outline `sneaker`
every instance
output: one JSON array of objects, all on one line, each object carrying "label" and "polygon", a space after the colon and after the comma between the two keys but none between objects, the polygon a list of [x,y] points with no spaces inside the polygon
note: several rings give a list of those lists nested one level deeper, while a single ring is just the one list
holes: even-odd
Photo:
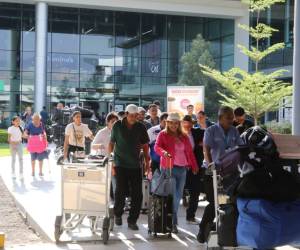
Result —
[{"label": "sneaker", "polygon": [[195,218],[187,218],[186,220],[188,224],[194,224],[195,225],[199,224],[196,220]]},{"label": "sneaker", "polygon": [[33,177],[35,177],[35,173],[33,171],[32,176]]},{"label": "sneaker", "polygon": [[199,230],[197,237],[197,241],[202,244],[204,244],[206,242],[204,233],[201,233],[203,232]]},{"label": "sneaker", "polygon": [[122,224],[122,217],[115,217],[115,223],[117,226],[121,226]]},{"label": "sneaker", "polygon": [[16,179],[16,174],[14,173],[11,174],[12,179]]},{"label": "sneaker", "polygon": [[139,230],[139,228],[136,223],[128,223],[128,228],[135,231]]},{"label": "sneaker", "polygon": [[24,180],[24,177],[22,173],[20,173],[19,178],[21,181]]},{"label": "sneaker", "polygon": [[178,230],[177,225],[173,225],[172,229],[172,233],[177,234],[178,234]]}]

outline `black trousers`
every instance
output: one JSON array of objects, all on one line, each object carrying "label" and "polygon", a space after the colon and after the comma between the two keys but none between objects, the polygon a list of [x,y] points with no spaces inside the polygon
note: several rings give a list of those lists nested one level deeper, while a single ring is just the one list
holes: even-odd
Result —
[{"label": "black trousers", "polygon": [[151,161],[151,170],[153,175],[156,169],[160,169],[160,163],[155,161]]},{"label": "black trousers", "polygon": [[127,221],[132,224],[136,223],[137,219],[139,218],[143,196],[142,191],[142,173],[140,168],[136,169],[127,168],[116,166],[116,186],[115,197],[114,212],[116,217],[121,217],[124,211],[125,201],[127,195],[128,185],[130,190],[131,204],[129,214]]},{"label": "black trousers", "polygon": [[204,178],[204,188],[206,196],[206,198],[209,203],[205,208],[203,216],[201,222],[199,226],[200,227],[200,231],[205,234],[206,238],[207,237],[210,230],[210,228],[213,224],[213,223],[215,216],[214,199],[213,180],[212,176],[208,175],[205,175]]},{"label": "black trousers", "polygon": [[200,193],[203,192],[203,179],[201,174],[199,173],[195,175],[193,174],[191,170],[187,171],[186,187],[185,187],[189,192],[190,197],[188,207],[186,213],[186,219],[190,219],[194,218],[198,207],[199,197]]}]

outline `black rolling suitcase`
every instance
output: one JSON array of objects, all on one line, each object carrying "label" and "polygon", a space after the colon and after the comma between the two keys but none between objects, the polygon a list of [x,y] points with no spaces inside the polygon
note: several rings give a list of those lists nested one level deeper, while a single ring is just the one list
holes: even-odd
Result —
[{"label": "black rolling suitcase", "polygon": [[156,237],[158,233],[167,234],[171,237],[172,227],[172,196],[163,197],[155,195],[151,195],[149,199],[148,223],[148,234],[152,235],[153,233],[155,237]]}]

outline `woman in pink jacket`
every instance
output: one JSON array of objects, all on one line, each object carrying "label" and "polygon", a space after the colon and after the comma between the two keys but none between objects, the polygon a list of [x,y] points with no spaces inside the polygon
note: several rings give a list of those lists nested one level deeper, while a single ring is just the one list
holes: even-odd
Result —
[{"label": "woman in pink jacket", "polygon": [[172,167],[172,177],[174,178],[173,195],[173,233],[178,233],[177,225],[178,223],[177,214],[185,183],[186,179],[186,171],[190,167],[195,175],[198,171],[198,167],[193,151],[190,141],[187,135],[182,132],[181,127],[180,121],[180,117],[178,113],[170,113],[167,119],[166,127],[158,136],[154,149],[157,154],[161,156],[160,161],[160,166],[162,171],[167,171],[168,168]]}]

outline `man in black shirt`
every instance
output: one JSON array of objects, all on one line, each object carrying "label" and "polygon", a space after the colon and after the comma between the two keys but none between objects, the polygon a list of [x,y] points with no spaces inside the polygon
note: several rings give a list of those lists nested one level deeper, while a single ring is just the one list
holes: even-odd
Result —
[{"label": "man in black shirt", "polygon": [[246,115],[245,110],[241,107],[239,107],[234,110],[234,121],[233,126],[235,126],[238,130],[240,134],[241,134],[249,128],[254,126],[253,122],[248,119],[246,119]]},{"label": "man in black shirt", "polygon": [[138,111],[138,106],[131,104],[126,107],[126,117],[116,122],[113,127],[111,133],[111,137],[109,145],[109,154],[114,152],[114,159],[116,175],[115,205],[114,203],[115,222],[118,226],[122,225],[122,215],[124,211],[125,199],[128,185],[130,188],[131,206],[127,220],[129,229],[136,230],[139,229],[136,223],[139,216],[143,197],[142,190],[142,170],[140,164],[140,155],[142,148],[145,160],[145,172],[150,172],[149,159],[149,139],[146,128],[143,124],[137,121]]}]

